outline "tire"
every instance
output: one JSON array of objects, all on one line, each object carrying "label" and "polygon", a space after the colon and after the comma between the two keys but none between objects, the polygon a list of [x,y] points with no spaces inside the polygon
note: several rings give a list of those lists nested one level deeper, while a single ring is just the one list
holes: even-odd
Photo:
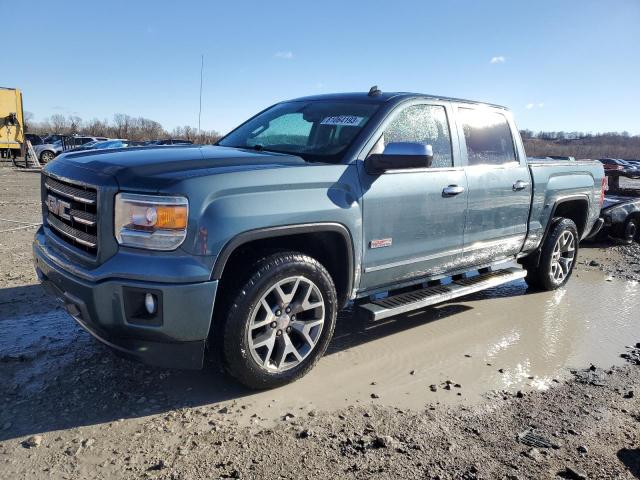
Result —
[{"label": "tire", "polygon": [[640,231],[638,227],[638,220],[635,218],[629,218],[625,223],[623,231],[622,239],[625,243],[629,244],[633,243],[634,239],[637,240],[640,238]]},{"label": "tire", "polygon": [[222,361],[227,372],[241,383],[252,389],[267,389],[293,382],[308,373],[324,354],[332,337],[335,326],[337,311],[337,295],[333,280],[325,268],[316,260],[306,255],[294,252],[282,252],[267,256],[258,262],[230,304],[221,330],[222,340]]},{"label": "tire", "polygon": [[45,150],[40,155],[40,161],[43,165],[47,163],[55,158],[55,154],[51,151]]},{"label": "tire", "polygon": [[570,278],[577,260],[579,238],[576,225],[572,220],[564,218],[554,220],[550,230],[541,247],[540,260],[537,266],[525,267],[527,271],[526,282],[532,288],[550,291],[562,287]]}]

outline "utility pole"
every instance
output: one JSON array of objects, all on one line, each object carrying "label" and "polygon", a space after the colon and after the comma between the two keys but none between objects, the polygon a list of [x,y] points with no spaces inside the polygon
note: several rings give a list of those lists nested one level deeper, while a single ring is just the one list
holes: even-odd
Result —
[{"label": "utility pole", "polygon": [[204,56],[202,53],[201,58],[201,62],[200,83],[199,108],[198,123],[198,134],[200,137],[201,133],[201,123],[202,101],[202,96],[203,74]]}]

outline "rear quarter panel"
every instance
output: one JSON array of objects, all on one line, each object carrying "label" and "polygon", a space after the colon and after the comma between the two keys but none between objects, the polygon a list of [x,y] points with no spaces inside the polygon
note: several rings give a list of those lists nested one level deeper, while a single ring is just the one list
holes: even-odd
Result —
[{"label": "rear quarter panel", "polygon": [[523,251],[531,251],[538,247],[542,241],[547,227],[552,218],[553,212],[556,205],[565,200],[572,199],[583,199],[587,201],[588,207],[587,223],[583,232],[583,237],[587,235],[600,214],[600,207],[601,183],[604,176],[603,166],[599,162],[591,161],[567,161],[545,162],[529,162],[534,186],[531,210],[529,222],[529,232]]}]

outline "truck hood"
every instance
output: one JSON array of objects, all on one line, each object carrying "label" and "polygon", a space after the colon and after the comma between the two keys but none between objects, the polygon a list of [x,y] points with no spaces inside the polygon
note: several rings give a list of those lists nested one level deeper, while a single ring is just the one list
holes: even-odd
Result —
[{"label": "truck hood", "polygon": [[231,172],[271,168],[283,168],[307,164],[301,157],[264,151],[257,151],[215,146],[160,146],[158,147],[140,147],[106,150],[85,151],[63,154],[56,159],[56,163],[64,163],[74,167],[113,177],[122,188],[130,186],[154,190],[165,185],[188,178]]}]

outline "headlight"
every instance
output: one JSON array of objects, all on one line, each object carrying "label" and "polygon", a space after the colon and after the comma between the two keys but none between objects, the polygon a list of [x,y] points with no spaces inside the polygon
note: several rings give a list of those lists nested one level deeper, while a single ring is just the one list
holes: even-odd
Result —
[{"label": "headlight", "polygon": [[188,213],[188,200],[184,197],[162,196],[121,193],[116,195],[115,204],[115,236],[119,244],[125,246],[167,251],[176,249],[184,240],[186,236]]}]

